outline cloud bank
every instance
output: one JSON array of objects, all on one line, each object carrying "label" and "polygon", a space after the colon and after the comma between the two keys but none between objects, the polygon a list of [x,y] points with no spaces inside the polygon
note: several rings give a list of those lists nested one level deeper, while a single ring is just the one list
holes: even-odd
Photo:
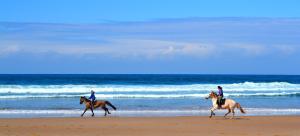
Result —
[{"label": "cloud bank", "polygon": [[[111,61],[128,60],[128,63],[135,63],[134,60],[149,62],[165,60],[174,62],[179,65],[188,61],[203,61],[208,62],[212,60],[216,62],[224,60],[234,60],[237,66],[243,61],[252,60],[264,60],[275,64],[274,59],[288,58],[299,59],[298,55],[300,48],[300,19],[294,18],[189,18],[187,19],[171,19],[142,22],[126,22],[95,24],[58,24],[36,23],[22,23],[4,22],[0,23],[0,60],[5,58],[6,62],[7,61],[18,56],[26,55],[30,61],[30,56],[39,56],[42,60],[46,60],[54,56],[61,59],[75,57],[83,61],[87,58],[92,58],[96,59],[100,57]],[[2,63],[6,63],[3,59]]]}]

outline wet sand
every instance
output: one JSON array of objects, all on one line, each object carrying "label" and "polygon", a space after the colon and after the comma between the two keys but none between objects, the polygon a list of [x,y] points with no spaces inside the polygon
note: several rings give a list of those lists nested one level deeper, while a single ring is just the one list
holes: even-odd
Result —
[{"label": "wet sand", "polygon": [[102,117],[66,118],[37,118],[15,119],[0,119],[0,136],[63,136],[84,136],[88,135],[97,136],[95,135],[104,136],[179,136],[220,135],[231,136],[235,135],[244,136],[248,135],[251,136],[255,135],[258,136],[293,136],[300,135],[300,116],[267,116],[245,117],[239,117],[232,120],[221,117],[210,118],[202,116],[203,117]]}]

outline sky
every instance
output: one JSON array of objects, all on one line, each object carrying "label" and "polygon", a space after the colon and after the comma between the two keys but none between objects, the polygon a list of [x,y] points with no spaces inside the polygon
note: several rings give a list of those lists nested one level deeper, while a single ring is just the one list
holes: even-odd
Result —
[{"label": "sky", "polygon": [[0,0],[0,73],[5,74],[279,74],[300,75],[300,65],[299,61],[300,43],[300,2],[293,0],[263,0],[224,0],[217,1],[209,0],[205,1],[197,0],[150,0],[129,0],[123,1],[112,0],[108,1],[100,0],[89,0],[85,1],[79,0],[46,0],[42,1],[34,0],[21,1],[13,0]]}]

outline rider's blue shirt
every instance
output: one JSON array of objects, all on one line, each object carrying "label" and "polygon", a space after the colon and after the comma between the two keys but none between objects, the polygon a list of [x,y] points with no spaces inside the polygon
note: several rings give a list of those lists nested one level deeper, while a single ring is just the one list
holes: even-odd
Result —
[{"label": "rider's blue shirt", "polygon": [[94,93],[93,92],[89,98],[90,99],[93,101],[95,101],[96,98]]}]

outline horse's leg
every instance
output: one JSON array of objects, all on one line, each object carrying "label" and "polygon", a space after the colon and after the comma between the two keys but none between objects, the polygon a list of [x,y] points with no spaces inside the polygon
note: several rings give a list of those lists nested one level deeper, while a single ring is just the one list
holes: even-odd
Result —
[{"label": "horse's leg", "polygon": [[103,107],[105,108],[105,112],[106,110],[108,114],[111,114],[108,109],[107,107]]},{"label": "horse's leg", "polygon": [[228,111],[224,116],[225,119],[227,115],[231,112],[230,108],[228,108]]},{"label": "horse's leg", "polygon": [[84,115],[87,110],[87,109],[86,107],[84,111],[81,115],[81,117]]},{"label": "horse's leg", "polygon": [[215,113],[213,111],[217,109],[214,107],[212,107],[211,110],[211,115],[209,117],[211,118],[213,114],[215,117]]},{"label": "horse's leg", "polygon": [[105,108],[106,107],[102,107],[102,108],[105,112],[104,116],[107,116],[107,112]]},{"label": "horse's leg", "polygon": [[231,119],[233,119],[235,114],[234,109],[231,109],[232,113],[232,115]]},{"label": "horse's leg", "polygon": [[90,109],[92,113],[91,117],[92,116],[94,116],[93,108],[90,108]]}]

